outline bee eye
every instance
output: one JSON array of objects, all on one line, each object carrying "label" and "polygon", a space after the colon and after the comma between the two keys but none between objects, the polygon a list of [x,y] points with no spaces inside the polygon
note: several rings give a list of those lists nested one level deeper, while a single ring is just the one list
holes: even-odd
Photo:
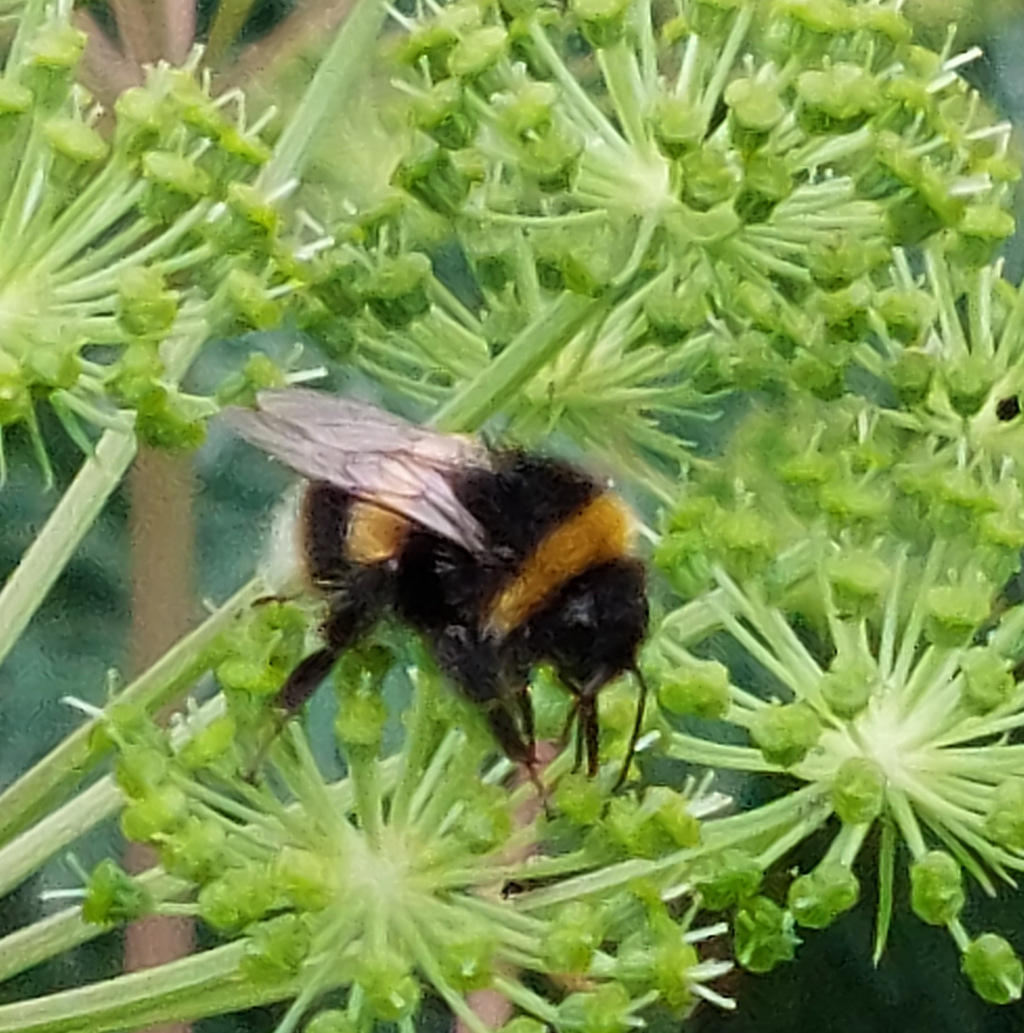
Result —
[{"label": "bee eye", "polygon": [[996,414],[999,420],[1003,422],[1008,422],[1016,418],[1021,412],[1021,405],[1020,400],[1016,394],[1002,399],[997,403],[996,410]]}]

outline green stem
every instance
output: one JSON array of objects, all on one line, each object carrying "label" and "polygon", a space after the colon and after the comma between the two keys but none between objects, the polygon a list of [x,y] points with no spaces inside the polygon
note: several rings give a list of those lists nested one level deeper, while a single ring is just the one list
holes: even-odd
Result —
[{"label": "green stem", "polygon": [[[29,969],[39,963],[107,933],[109,928],[84,921],[79,906],[67,908],[30,925],[23,927],[0,939],[0,982]],[[138,883],[148,889],[156,903],[175,898],[187,890],[189,885],[154,867],[138,877]]]},{"label": "green stem", "polygon": [[672,732],[664,749],[664,756],[695,764],[740,771],[748,771],[760,773],[781,772],[782,768],[767,761],[761,751],[752,748],[715,742],[678,732]]},{"label": "green stem", "polygon": [[302,173],[315,143],[319,140],[321,126],[326,120],[334,118],[342,99],[353,92],[358,78],[365,73],[368,60],[376,53],[374,44],[387,16],[385,6],[378,0],[356,0],[303,96],[301,105],[290,117],[270,161],[261,172],[258,187],[269,194],[280,188],[292,177]]},{"label": "green stem", "polygon": [[501,410],[524,385],[545,365],[555,357],[586,321],[604,309],[604,303],[566,292],[550,305],[507,346],[505,350],[476,377],[450,397],[435,415],[433,422],[442,429],[450,431],[473,431],[494,413]]},{"label": "green stem", "polygon": [[[5,843],[55,805],[106,752],[107,746],[97,734],[101,718],[86,722],[0,795],[0,843]],[[189,687],[209,665],[211,647],[237,614],[250,605],[266,589],[257,578],[246,585],[196,629],[180,641],[118,695],[117,702],[156,710]],[[11,862],[5,850],[0,850],[0,879],[6,879]],[[51,841],[53,850],[64,844]]]},{"label": "green stem", "polygon": [[100,440],[93,455],[86,461],[39,534],[0,592],[0,665],[5,659],[96,518],[109,496],[119,484],[135,454],[136,444],[134,435],[108,430]]},{"label": "green stem", "polygon": [[643,88],[635,55],[623,39],[611,46],[597,51],[597,57],[614,106],[627,140],[638,156],[649,158],[653,151],[652,143],[645,133],[642,101]]},{"label": "green stem", "polygon": [[245,941],[236,942],[186,957],[176,962],[91,984],[84,987],[0,1006],[0,1033],[114,1033],[118,1030],[149,1027],[171,1021],[190,1021],[207,1016],[235,1011],[286,999],[295,995],[299,987],[296,980],[257,986],[239,978],[238,967],[245,952]]}]

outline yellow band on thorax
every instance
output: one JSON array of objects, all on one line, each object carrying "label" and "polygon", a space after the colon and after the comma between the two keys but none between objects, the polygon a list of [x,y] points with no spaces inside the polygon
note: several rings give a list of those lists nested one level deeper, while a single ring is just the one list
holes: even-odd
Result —
[{"label": "yellow band on thorax", "polygon": [[592,567],[621,557],[629,548],[632,522],[626,507],[615,497],[602,493],[577,513],[550,531],[527,558],[517,573],[492,599],[486,615],[486,628],[502,636],[512,631],[539,609],[562,585]]}]

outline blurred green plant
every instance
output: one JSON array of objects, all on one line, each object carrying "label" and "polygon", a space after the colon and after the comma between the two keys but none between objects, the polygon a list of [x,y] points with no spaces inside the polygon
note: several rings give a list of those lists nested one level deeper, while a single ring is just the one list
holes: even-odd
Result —
[{"label": "blurred green plant", "polygon": [[[908,858],[910,908],[923,922],[948,928],[974,991],[993,1004],[1020,999],[1024,970],[1008,939],[966,928],[967,878],[992,895],[1022,869],[1024,611],[1011,590],[1024,540],[1020,471],[1022,297],[996,256],[1014,228],[1008,202],[1020,171],[1008,151],[1009,133],[959,75],[976,53],[922,48],[896,3],[819,0],[747,0],[578,0],[568,8],[523,0],[467,0],[390,12],[396,28],[381,41],[403,131],[373,208],[335,203],[329,225],[294,202],[310,141],[378,35],[380,9],[362,0],[329,50],[309,91],[273,141],[266,117],[249,126],[239,92],[214,97],[195,63],[159,66],[116,101],[114,134],[102,136],[74,74],[81,43],[64,9],[25,7],[1,86],[10,94],[0,276],[0,422],[34,436],[36,406],[50,404],[90,458],[0,598],[1,660],[144,438],[163,447],[194,447],[218,405],[310,373],[248,355],[210,398],[183,393],[179,378],[210,334],[287,325],[458,432],[501,418],[506,436],[527,446],[558,433],[663,504],[653,559],[665,576],[643,665],[657,692],[626,793],[612,793],[636,704],[625,684],[601,694],[603,771],[593,782],[571,773],[571,749],[547,767],[548,807],[527,813],[533,787],[513,787],[476,715],[446,693],[414,644],[402,661],[372,640],[338,664],[336,739],[349,773],[329,783],[296,725],[270,747],[258,785],[243,777],[275,722],[267,703],[306,648],[314,614],[290,604],[249,605],[268,590],[258,577],[0,797],[0,892],[11,887],[101,818],[118,812],[125,835],[157,847],[162,864],[135,879],[106,862],[84,879],[83,904],[0,939],[0,976],[6,977],[120,922],[153,912],[198,915],[228,942],[146,973],[0,1007],[0,1030],[120,1029],[292,999],[278,1030],[365,1030],[384,1022],[411,1033],[425,992],[437,993],[470,1030],[484,1029],[466,995],[489,987],[513,1008],[509,1028],[616,1033],[663,1015],[685,1017],[699,1000],[735,1005],[710,983],[733,963],[702,958],[698,942],[729,930],[736,962],[762,973],[795,956],[799,928],[822,929],[858,905],[863,871],[877,868],[876,958],[883,950],[897,901],[895,867]],[[706,780],[648,781],[656,761],[791,776],[792,791],[734,815]],[[210,670],[223,692],[162,731],[150,716]],[[537,671],[532,686],[541,732],[557,739],[568,705],[549,671]],[[399,747],[391,749],[381,683],[406,677],[415,687]],[[765,883],[764,874],[822,828],[833,836],[818,864]],[[79,779],[115,748],[115,772],[72,796]],[[693,443],[709,423],[714,447]]]}]

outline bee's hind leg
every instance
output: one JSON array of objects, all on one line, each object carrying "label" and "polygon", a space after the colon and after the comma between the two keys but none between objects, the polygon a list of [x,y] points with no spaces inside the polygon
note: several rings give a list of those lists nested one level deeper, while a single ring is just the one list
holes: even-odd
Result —
[{"label": "bee's hind leg", "polygon": [[346,600],[344,605],[336,599],[332,601],[330,614],[324,625],[324,634],[328,644],[302,660],[291,673],[273,699],[274,723],[267,738],[260,746],[248,770],[247,781],[253,781],[269,750],[288,722],[314,694],[342,654],[365,630],[369,622],[370,608],[360,602]]}]

